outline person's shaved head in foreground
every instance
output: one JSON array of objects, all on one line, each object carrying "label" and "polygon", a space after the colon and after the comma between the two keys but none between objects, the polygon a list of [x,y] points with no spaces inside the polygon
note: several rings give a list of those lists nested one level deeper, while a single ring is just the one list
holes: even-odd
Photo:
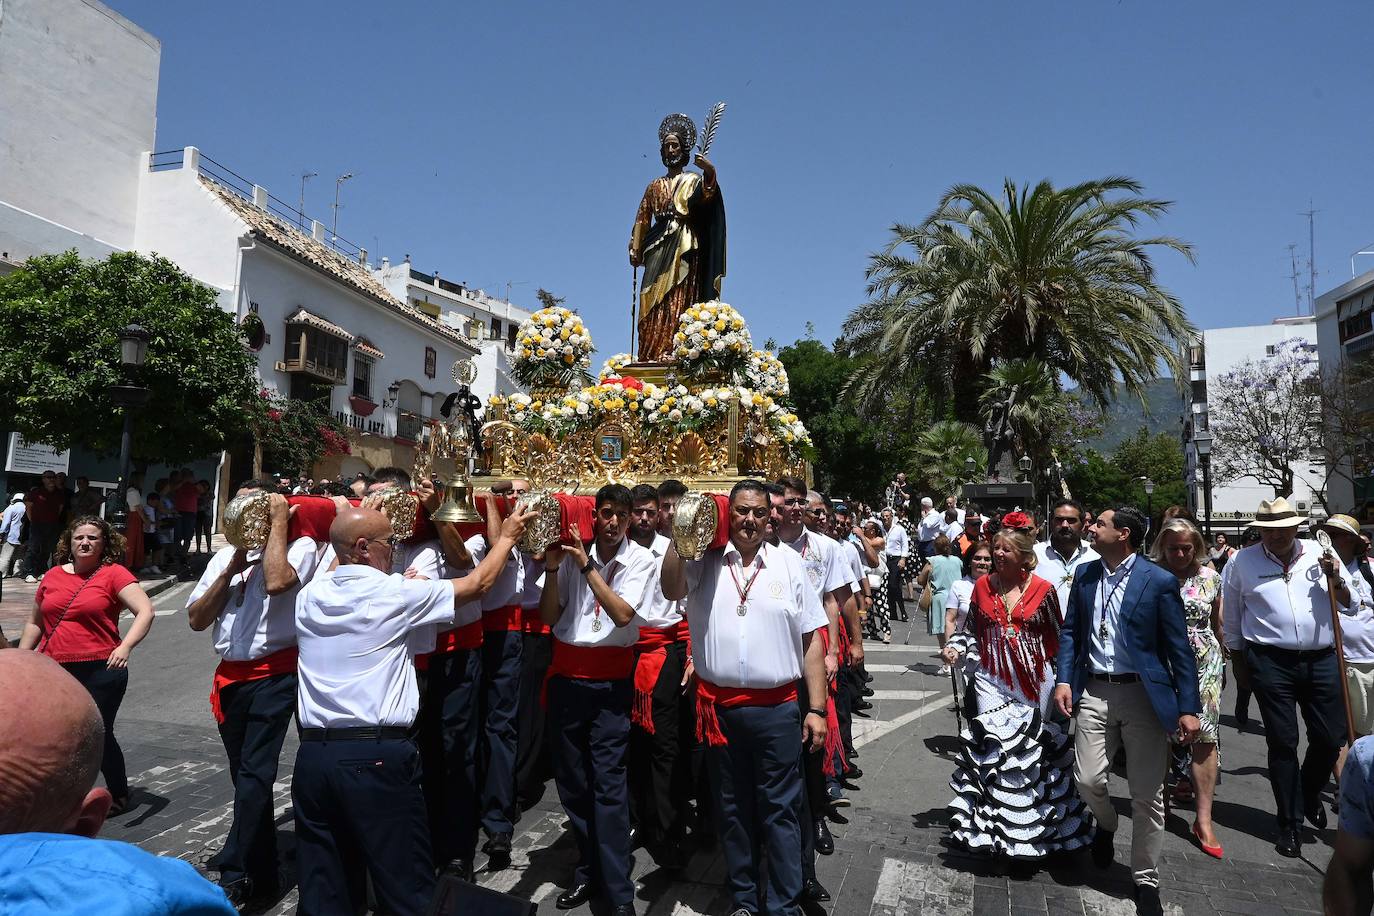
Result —
[{"label": "person's shaved head in foreground", "polygon": [[92,788],[102,757],[104,730],[99,711],[87,690],[52,659],[32,651],[0,650],[0,696],[5,697],[5,714],[0,715],[0,835],[27,832],[66,833],[96,837],[113,801],[106,788]]},{"label": "person's shaved head in foreground", "polygon": [[355,564],[370,565],[385,572],[390,570],[393,550],[384,543],[393,533],[392,525],[384,513],[375,509],[351,508],[338,512],[330,528],[330,539],[340,565]]}]

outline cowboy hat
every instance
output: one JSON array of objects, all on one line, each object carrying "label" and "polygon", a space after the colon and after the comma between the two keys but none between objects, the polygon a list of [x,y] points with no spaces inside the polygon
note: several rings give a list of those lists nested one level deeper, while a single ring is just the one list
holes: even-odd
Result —
[{"label": "cowboy hat", "polygon": [[1279,497],[1273,500],[1262,500],[1256,513],[1253,525],[1259,528],[1279,528],[1296,527],[1302,524],[1304,520],[1295,509],[1293,509],[1285,498]]},{"label": "cowboy hat", "polygon": [[1329,517],[1318,527],[1335,533],[1342,533],[1357,536],[1361,534],[1358,521],[1349,515],[1339,514]]}]

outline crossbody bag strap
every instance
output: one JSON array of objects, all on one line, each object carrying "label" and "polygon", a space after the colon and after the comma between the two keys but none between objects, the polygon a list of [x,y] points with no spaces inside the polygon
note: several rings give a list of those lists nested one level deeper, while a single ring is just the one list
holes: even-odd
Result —
[{"label": "crossbody bag strap", "polygon": [[41,643],[35,650],[41,653],[48,644],[77,598],[94,577],[99,568],[90,575],[86,577],[59,614],[51,629],[46,632]]}]

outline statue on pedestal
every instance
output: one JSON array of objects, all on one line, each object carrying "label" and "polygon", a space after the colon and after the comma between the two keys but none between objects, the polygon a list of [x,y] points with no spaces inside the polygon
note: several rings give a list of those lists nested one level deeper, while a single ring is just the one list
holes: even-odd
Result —
[{"label": "statue on pedestal", "polygon": [[[664,119],[659,128],[660,154],[668,173],[651,181],[641,199],[629,243],[629,257],[632,268],[644,267],[644,276],[638,292],[638,361],[647,362],[664,361],[672,356],[673,340],[681,313],[695,303],[719,299],[726,268],[726,225],[723,201],[714,166],[705,156],[715,124],[708,124],[706,138],[693,161],[702,173],[685,171],[697,138],[697,128],[685,114],[673,114]],[[718,120],[723,104],[712,111],[712,119]]]}]

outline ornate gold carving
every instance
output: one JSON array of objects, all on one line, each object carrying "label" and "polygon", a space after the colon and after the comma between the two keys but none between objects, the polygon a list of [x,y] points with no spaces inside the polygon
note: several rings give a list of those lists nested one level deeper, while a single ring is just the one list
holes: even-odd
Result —
[{"label": "ornate gold carving", "polygon": [[700,559],[716,535],[719,520],[716,502],[708,493],[688,492],[681,497],[674,512],[672,527],[672,539],[678,553],[685,559]]},{"label": "ornate gold carving", "polygon": [[394,486],[381,491],[381,510],[390,520],[394,534],[403,541],[413,536],[418,510],[418,498],[414,494]]},{"label": "ornate gold carving", "polygon": [[559,501],[547,492],[536,490],[524,494],[517,500],[514,512],[520,514],[533,510],[539,514],[527,526],[519,545],[522,550],[534,554],[541,553],[560,539],[561,513]]},{"label": "ornate gold carving", "polygon": [[265,547],[270,529],[269,494],[261,490],[233,498],[226,507],[223,521],[225,538],[234,547],[246,550],[260,550]]}]

